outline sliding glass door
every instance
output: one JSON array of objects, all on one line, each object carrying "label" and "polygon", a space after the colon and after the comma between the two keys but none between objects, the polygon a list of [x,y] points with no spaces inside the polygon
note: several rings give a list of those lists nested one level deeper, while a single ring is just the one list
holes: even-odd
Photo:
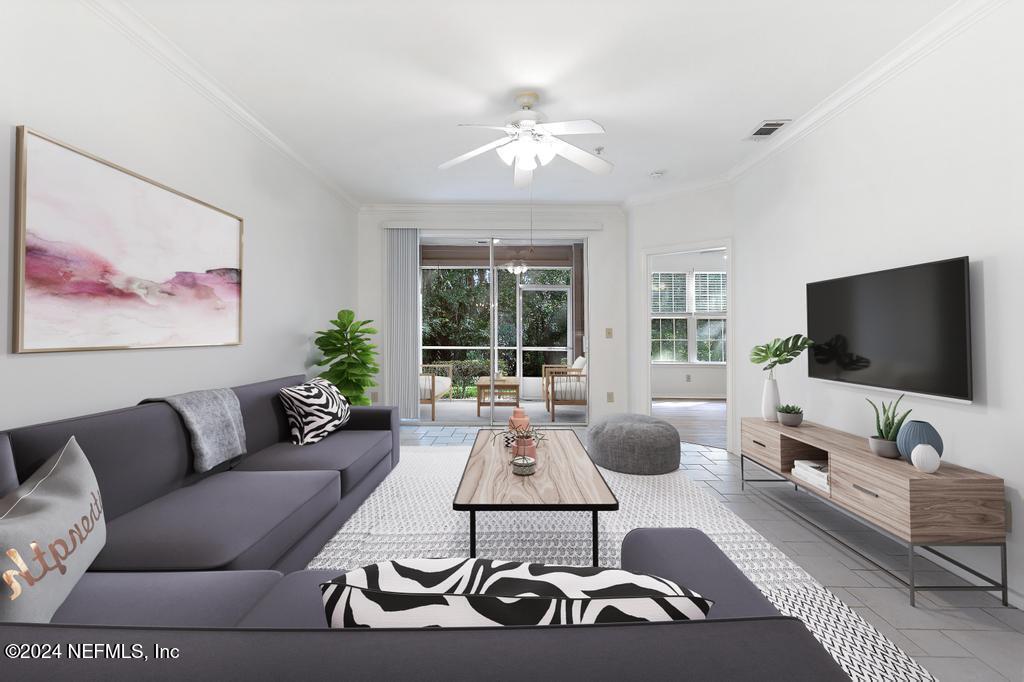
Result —
[{"label": "sliding glass door", "polygon": [[495,238],[466,240],[424,238],[421,248],[422,353],[420,421],[424,423],[473,424],[504,424],[515,406],[525,408],[534,423],[585,424],[587,417],[583,246],[582,242],[512,242]]}]

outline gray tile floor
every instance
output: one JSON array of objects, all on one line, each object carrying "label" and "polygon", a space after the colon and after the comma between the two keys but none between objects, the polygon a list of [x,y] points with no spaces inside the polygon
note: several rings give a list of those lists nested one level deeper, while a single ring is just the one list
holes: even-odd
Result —
[{"label": "gray tile floor", "polygon": [[[747,522],[942,681],[1024,680],[1024,611],[1002,607],[997,597],[983,592],[918,592],[916,608],[909,605],[906,592],[898,582],[809,524],[779,508],[777,501],[793,506],[891,570],[906,576],[907,560],[905,548],[808,495],[794,492],[791,486],[780,484],[756,484],[741,492],[739,458],[723,450],[682,443],[682,464],[687,476],[705,486],[707,491]],[[402,444],[415,445],[472,444],[478,430],[474,427],[421,427],[402,427]],[[914,560],[919,582],[954,583],[963,581],[924,557]],[[747,477],[763,477],[756,471],[748,470]],[[585,428],[578,431],[585,439]]]}]

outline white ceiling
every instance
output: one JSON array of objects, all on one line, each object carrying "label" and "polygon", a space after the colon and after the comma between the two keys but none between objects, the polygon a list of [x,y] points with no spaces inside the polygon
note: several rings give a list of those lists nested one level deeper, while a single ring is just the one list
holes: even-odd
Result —
[{"label": "white ceiling", "polygon": [[[526,200],[530,191],[513,188],[511,171],[492,152],[447,171],[436,170],[439,163],[495,138],[494,131],[458,129],[457,122],[498,123],[514,110],[511,94],[526,87],[541,92],[540,108],[552,120],[592,118],[605,126],[606,136],[575,136],[572,141],[589,150],[600,144],[616,167],[611,176],[597,177],[559,158],[535,174],[533,194],[537,201],[613,202],[721,176],[756,150],[757,143],[742,140],[762,119],[799,117],[951,5],[953,0],[562,0],[498,2],[479,0],[325,0],[298,2],[294,0],[127,0],[127,4],[180,48],[297,153],[361,203]],[[649,172],[666,169],[663,180],[651,180]]]}]

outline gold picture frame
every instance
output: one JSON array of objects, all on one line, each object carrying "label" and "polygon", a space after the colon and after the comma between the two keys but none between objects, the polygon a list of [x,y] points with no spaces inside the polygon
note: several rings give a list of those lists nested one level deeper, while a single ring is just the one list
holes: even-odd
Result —
[{"label": "gold picture frame", "polygon": [[[16,141],[12,351],[19,354],[74,351],[229,346],[242,343],[244,218],[107,160],[22,125],[16,127]],[[177,271],[169,280],[116,271],[111,257],[87,242],[105,230],[108,244],[125,260],[152,272],[164,272],[159,249],[176,239],[153,228],[163,221],[186,237],[204,235],[209,243],[207,250],[194,242],[166,256],[178,265],[219,258],[219,245],[227,263],[213,268]],[[77,201],[84,214],[111,218],[91,226],[75,212]],[[136,258],[123,242],[142,243],[145,256]],[[36,155],[41,168],[37,173],[51,173],[49,178],[30,177]],[[42,227],[29,228],[33,211],[39,211]],[[123,314],[107,315],[107,308],[117,310],[120,305],[131,309]],[[56,338],[75,339],[82,338],[82,343],[55,343]],[[69,318],[82,325],[79,329],[64,329]],[[131,227],[116,224],[118,219],[132,218]],[[33,263],[26,263],[31,240]],[[114,343],[99,342],[107,332]],[[76,230],[88,231],[92,226],[94,234],[77,234]],[[124,329],[117,328],[115,321],[123,321]],[[126,340],[135,333],[139,341]],[[237,223],[237,238],[231,233]],[[40,181],[39,190],[30,185]],[[74,271],[80,262],[82,272]]]}]

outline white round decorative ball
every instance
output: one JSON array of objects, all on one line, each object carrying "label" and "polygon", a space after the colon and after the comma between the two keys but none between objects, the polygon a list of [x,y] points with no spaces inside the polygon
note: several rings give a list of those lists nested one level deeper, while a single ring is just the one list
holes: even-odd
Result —
[{"label": "white round decorative ball", "polygon": [[916,468],[926,473],[933,473],[939,469],[941,460],[938,451],[931,445],[923,443],[914,447],[911,454],[911,461]]}]

